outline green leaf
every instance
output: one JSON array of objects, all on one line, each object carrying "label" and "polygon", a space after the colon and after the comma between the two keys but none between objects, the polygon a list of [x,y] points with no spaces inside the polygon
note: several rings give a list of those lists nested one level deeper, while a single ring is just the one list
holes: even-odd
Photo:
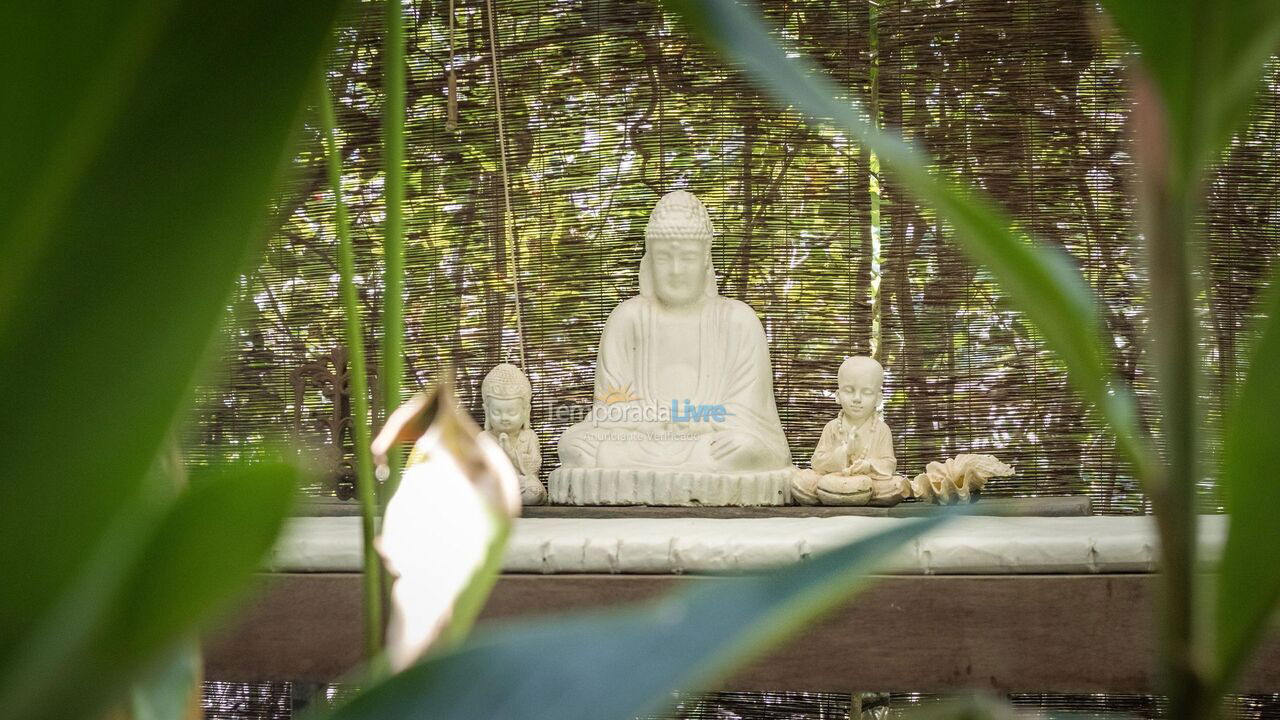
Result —
[{"label": "green leaf", "polygon": [[1235,0],[1221,3],[1196,0],[1172,0],[1160,3],[1157,9],[1143,0],[1102,0],[1104,5],[1124,35],[1136,43],[1143,58],[1143,65],[1161,91],[1170,136],[1168,147],[1180,177],[1189,181],[1214,159],[1246,116],[1268,58],[1280,47],[1280,15],[1273,0]]},{"label": "green leaf", "polygon": [[277,537],[290,508],[299,477],[295,467],[282,463],[260,463],[211,472],[209,477],[197,476],[156,528],[125,586],[125,592],[110,618],[109,631],[119,636],[112,644],[115,657],[128,657],[131,652],[140,658],[189,629],[244,585],[252,573],[261,567],[263,559]]},{"label": "green leaf", "polygon": [[36,637],[41,643],[23,656],[23,664],[4,676],[1,697],[7,712],[25,718],[68,718],[87,714],[118,692],[159,653],[169,651],[245,585],[279,535],[297,483],[297,473],[290,465],[263,463],[205,473],[154,519],[142,512],[134,521],[145,531],[144,540],[129,553],[114,552],[119,583],[96,583],[94,591],[106,594],[93,603],[73,602],[60,605]]},{"label": "green leaf", "polygon": [[128,720],[196,720],[202,716],[200,705],[202,686],[202,660],[198,643],[191,641],[181,645],[171,656],[155,666],[154,670],[135,685],[130,693]]},{"label": "green leaf", "polygon": [[781,640],[848,596],[887,554],[944,519],[938,517],[910,522],[791,567],[759,576],[698,581],[693,588],[637,608],[522,623],[475,634],[464,647],[429,659],[365,691],[333,716],[337,720],[358,720],[395,717],[586,720],[629,719],[669,704],[672,690],[702,688]]},{"label": "green leaf", "polygon": [[934,208],[954,228],[954,236],[972,260],[989,270],[1012,305],[1028,317],[1065,366],[1073,383],[1115,432],[1121,449],[1143,477],[1152,455],[1139,430],[1135,402],[1128,388],[1114,381],[1110,348],[1102,339],[1103,325],[1097,302],[1069,257],[1062,251],[1030,240],[984,195],[933,169],[925,155],[892,132],[877,128],[853,100],[839,99],[844,94],[804,56],[780,47],[754,12],[733,0],[666,0],[665,5],[680,15],[691,29],[736,63],[777,100],[817,119],[833,121],[834,125],[862,141],[916,198]]},{"label": "green leaf", "polygon": [[351,426],[355,457],[356,491],[359,499],[362,521],[364,613],[366,658],[375,658],[381,649],[383,628],[382,607],[384,602],[382,568],[374,546],[377,509],[377,483],[370,448],[370,414],[367,369],[358,292],[354,281],[356,261],[342,185],[342,160],[335,136],[336,119],[326,76],[323,72],[319,77],[317,101],[329,180],[334,200],[333,223],[338,242],[338,260],[346,344],[349,354],[349,371]]},{"label": "green leaf", "polygon": [[1274,475],[1280,464],[1280,441],[1276,436],[1276,417],[1280,402],[1280,323],[1280,274],[1273,274],[1261,313],[1266,319],[1253,351],[1247,375],[1227,420],[1221,480],[1230,521],[1228,537],[1217,578],[1216,637],[1219,689],[1225,691],[1265,632],[1266,624],[1280,598],[1280,554],[1275,551],[1275,508],[1280,507],[1280,486]]},{"label": "green leaf", "polygon": [[[64,103],[40,102],[0,119],[3,136],[23,139],[3,167],[0,188],[18,189],[16,209],[53,201],[23,190],[51,156],[77,141],[59,119],[100,98],[93,61],[66,74],[58,55],[85,38],[89,47],[133,45],[132,14],[162,13],[166,18],[125,80],[113,81],[106,115],[79,172],[59,182],[71,185],[57,210],[27,234],[17,235],[11,221],[0,230],[5,291],[15,290],[18,302],[0,314],[0,347],[6,348],[0,369],[7,406],[0,424],[0,445],[10,476],[27,478],[6,488],[6,518],[0,537],[8,548],[28,547],[34,538],[41,538],[40,554],[4,553],[0,565],[5,577],[23,577],[22,591],[0,594],[0,669],[23,628],[83,566],[86,551],[130,501],[187,393],[235,277],[257,243],[267,204],[283,168],[310,75],[320,55],[337,2],[250,4],[191,1],[165,13],[168,3],[84,4],[62,9],[22,4],[0,24],[6,36],[30,28],[31,37],[4,37],[6,50],[22,46],[21,65],[10,65],[21,97],[46,91]],[[51,513],[72,532],[46,533]],[[58,35],[63,23],[82,34]],[[32,252],[35,258],[22,264],[9,261]],[[47,150],[34,155],[25,149],[28,144]]]},{"label": "green leaf", "polygon": [[[405,18],[403,2],[385,2],[386,33],[384,39],[383,58],[385,99],[382,114],[383,141],[386,167],[384,182],[385,210],[384,233],[384,299],[382,311],[382,353],[380,373],[384,401],[388,408],[395,408],[402,403],[405,371],[405,233],[404,216],[405,194],[405,140],[406,106]],[[386,493],[394,493],[401,476],[402,458],[394,453],[389,459],[389,474],[386,480]]]},{"label": "green leaf", "polygon": [[0,574],[9,585],[0,594],[0,707],[17,712],[2,700],[33,654],[59,654],[83,642],[151,528],[140,520],[153,508],[143,478],[183,406],[237,275],[262,239],[267,206],[291,154],[292,138],[337,11],[338,0],[244,3],[203,0],[127,0],[121,3],[15,4],[0,15],[0,58],[13,74],[5,99],[23,111],[0,114],[0,134],[9,140],[0,156],[0,386],[7,407],[0,417],[0,448],[9,476],[0,531]]}]

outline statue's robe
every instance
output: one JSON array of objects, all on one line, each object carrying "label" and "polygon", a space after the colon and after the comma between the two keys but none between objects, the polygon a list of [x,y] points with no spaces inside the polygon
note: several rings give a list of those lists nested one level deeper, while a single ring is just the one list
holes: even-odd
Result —
[{"label": "statue's robe", "polygon": [[[868,476],[875,480],[887,480],[892,478],[896,470],[896,459],[893,448],[891,431],[882,419],[875,418],[860,428],[852,427],[841,414],[826,424],[811,460],[811,468],[820,475],[830,473]],[[850,468],[849,442],[854,439],[855,453],[863,455],[857,467]]]},{"label": "statue's robe", "polygon": [[811,469],[798,471],[792,480],[791,493],[794,500],[804,505],[893,505],[910,496],[907,479],[896,475],[896,457],[893,450],[891,430],[878,416],[856,427],[847,422],[842,413],[826,425],[811,460]]},{"label": "statue's robe", "polygon": [[[708,292],[698,315],[696,378],[686,400],[696,405],[724,405],[724,421],[713,423],[711,432],[703,423],[691,422],[684,432],[659,422],[599,423],[605,412],[622,413],[626,407],[670,408],[671,397],[660,396],[660,379],[671,364],[659,353],[660,307],[642,285],[642,294],[621,303],[611,312],[604,329],[596,363],[595,404],[592,415],[568,429],[558,442],[563,467],[669,468],[698,471],[754,471],[782,469],[791,465],[790,453],[776,410],[767,342],[762,326],[754,311],[744,303]],[[735,432],[754,458],[747,468],[713,458],[708,443],[720,432]],[[631,400],[617,403],[619,392],[629,392]],[[684,398],[676,398],[682,411]]]}]

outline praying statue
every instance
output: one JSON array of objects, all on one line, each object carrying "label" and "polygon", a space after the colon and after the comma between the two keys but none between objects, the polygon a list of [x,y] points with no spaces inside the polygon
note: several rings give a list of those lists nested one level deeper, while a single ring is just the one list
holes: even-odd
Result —
[{"label": "praying statue", "polygon": [[557,444],[561,465],[550,475],[551,501],[564,504],[735,505],[779,505],[787,503],[790,474],[794,471],[775,405],[770,358],[763,326],[750,306],[718,294],[711,253],[714,232],[708,211],[692,193],[677,190],[662,197],[653,210],[645,230],[645,251],[640,263],[639,294],[614,307],[603,329],[595,370],[595,396],[588,416],[565,431]]},{"label": "praying statue", "polygon": [[509,458],[520,479],[520,494],[523,505],[540,505],[546,502],[546,490],[538,477],[542,459],[538,437],[530,427],[532,386],[523,371],[514,365],[504,363],[496,366],[486,375],[481,384],[481,391],[485,414],[483,433],[493,439]]},{"label": "praying statue", "polygon": [[876,414],[883,395],[884,368],[873,357],[855,356],[846,359],[839,368],[836,398],[841,408],[841,414],[826,424],[811,460],[811,469],[796,471],[791,490],[792,498],[804,505],[895,505],[912,495],[912,486],[906,478],[896,475],[897,464],[890,429]]}]

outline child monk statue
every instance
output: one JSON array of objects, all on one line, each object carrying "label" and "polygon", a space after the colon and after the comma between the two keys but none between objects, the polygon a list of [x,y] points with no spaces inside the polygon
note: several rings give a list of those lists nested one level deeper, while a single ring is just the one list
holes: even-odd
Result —
[{"label": "child monk statue", "polygon": [[545,503],[547,496],[546,490],[538,477],[541,461],[539,440],[530,427],[531,401],[531,385],[524,372],[514,365],[503,363],[494,367],[482,380],[481,391],[485,412],[484,433],[494,439],[507,455],[520,478],[521,496],[523,505],[537,505]]},{"label": "child monk statue", "polygon": [[842,412],[826,425],[811,460],[811,469],[797,471],[792,482],[792,496],[797,503],[809,505],[894,505],[911,496],[911,485],[906,478],[896,475],[896,462],[890,429],[877,415],[877,408],[883,396],[883,367],[871,357],[855,356],[846,359],[839,368],[837,398]]}]

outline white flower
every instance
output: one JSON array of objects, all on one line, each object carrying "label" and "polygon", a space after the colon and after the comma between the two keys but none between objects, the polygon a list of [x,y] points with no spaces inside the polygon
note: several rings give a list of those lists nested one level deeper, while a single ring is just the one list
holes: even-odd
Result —
[{"label": "white flower", "polygon": [[[490,581],[479,576],[496,542],[504,542],[511,520],[520,510],[519,478],[503,450],[491,439],[481,435],[478,425],[455,403],[450,385],[438,388],[430,397],[421,394],[394,412],[373,444],[374,455],[383,465],[392,445],[420,432],[397,491],[388,503],[376,545],[393,580],[386,644],[391,670],[399,671],[418,660],[454,620],[457,598],[474,580]],[[473,617],[459,618],[460,623],[469,624]]]}]

